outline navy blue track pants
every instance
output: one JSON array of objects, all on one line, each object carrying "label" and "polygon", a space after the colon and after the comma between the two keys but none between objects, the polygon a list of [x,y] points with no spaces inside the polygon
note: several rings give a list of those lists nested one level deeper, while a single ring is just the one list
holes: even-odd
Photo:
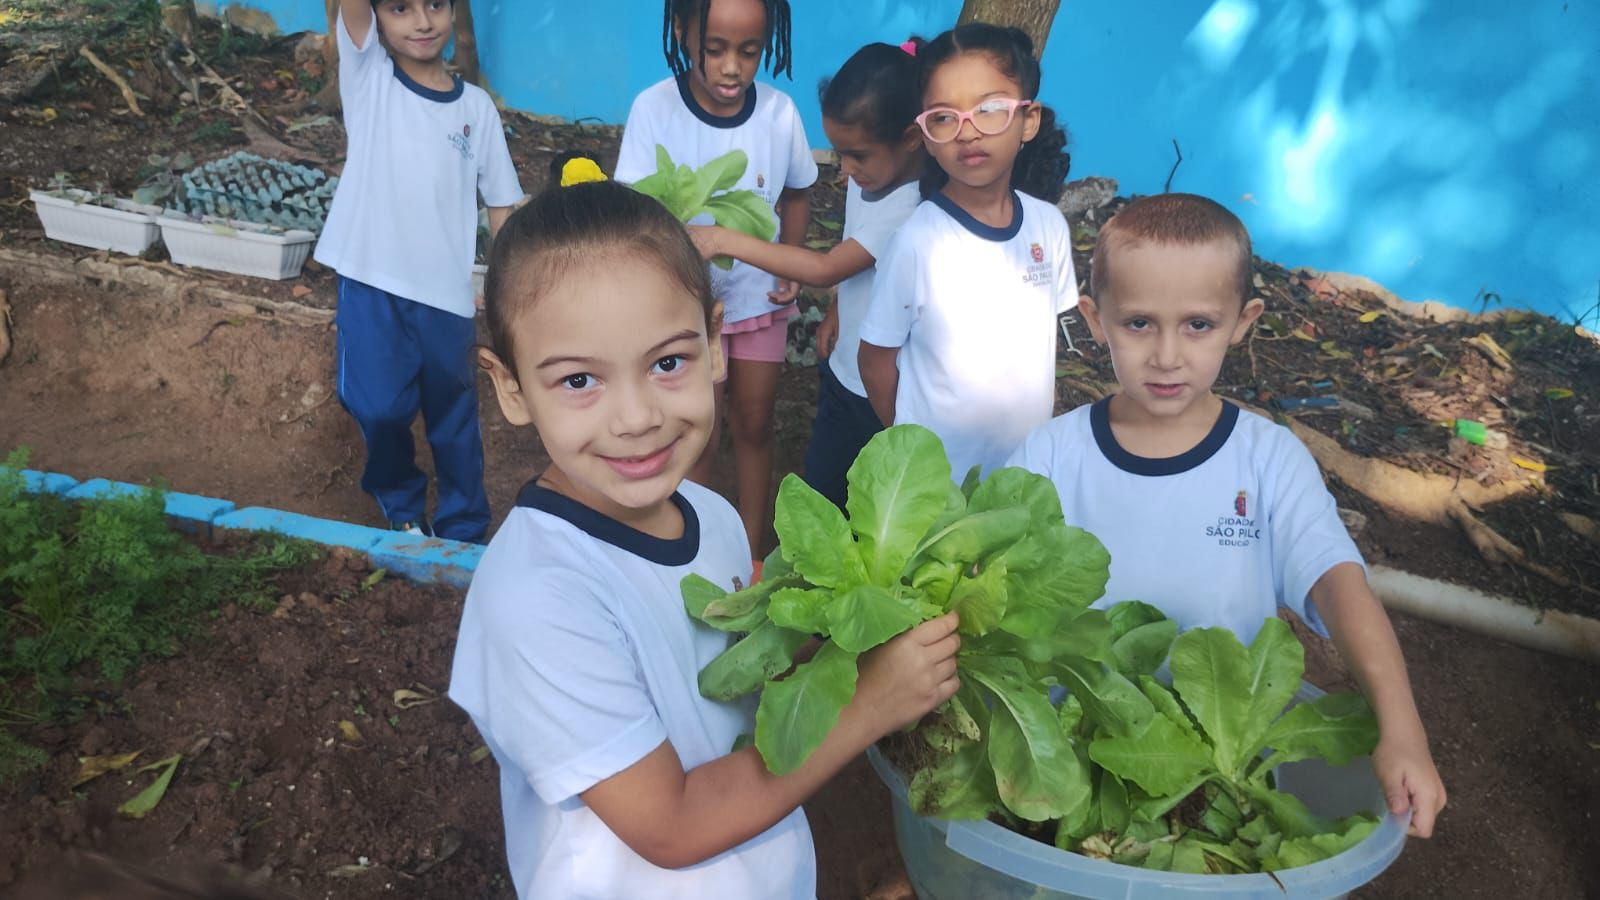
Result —
[{"label": "navy blue track pants", "polygon": [[337,390],[340,400],[360,427],[367,449],[367,460],[360,484],[376,501],[391,524],[425,521],[427,477],[416,465],[411,425],[421,411],[437,477],[437,510],[432,522],[436,536],[482,543],[491,517],[484,486],[484,467],[473,349],[476,336],[474,320],[403,298],[341,275],[336,318],[338,363]]}]

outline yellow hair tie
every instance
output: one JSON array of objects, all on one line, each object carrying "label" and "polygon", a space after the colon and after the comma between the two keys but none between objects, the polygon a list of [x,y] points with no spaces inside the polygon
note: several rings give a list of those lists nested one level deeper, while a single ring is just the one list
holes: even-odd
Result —
[{"label": "yellow hair tie", "polygon": [[607,177],[600,168],[592,159],[577,157],[566,162],[562,169],[560,187],[569,187],[580,183],[606,181]]}]

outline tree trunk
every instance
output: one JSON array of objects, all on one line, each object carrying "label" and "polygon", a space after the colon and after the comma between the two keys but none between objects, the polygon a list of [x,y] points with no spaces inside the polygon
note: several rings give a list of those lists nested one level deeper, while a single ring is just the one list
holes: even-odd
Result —
[{"label": "tree trunk", "polygon": [[473,18],[470,0],[456,0],[455,7],[454,63],[459,73],[465,81],[475,84],[480,84],[480,72]]},{"label": "tree trunk", "polygon": [[1042,54],[1061,0],[965,0],[957,24],[980,21],[1001,25],[1017,27],[1027,33],[1033,42],[1036,56]]},{"label": "tree trunk", "polygon": [[342,105],[339,90],[337,37],[336,31],[340,0],[325,0],[325,4],[328,26],[322,48],[324,79],[322,88],[314,99],[321,108],[332,111],[340,109]]}]

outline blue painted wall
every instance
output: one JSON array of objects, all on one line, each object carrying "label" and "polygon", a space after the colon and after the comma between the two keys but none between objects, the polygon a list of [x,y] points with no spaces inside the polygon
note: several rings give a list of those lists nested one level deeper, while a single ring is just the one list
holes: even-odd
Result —
[{"label": "blue painted wall", "polygon": [[[1159,192],[1172,166],[1174,138],[1185,155],[1172,188],[1216,196],[1246,219],[1262,255],[1286,263],[1366,274],[1408,299],[1435,299],[1470,308],[1494,301],[1600,323],[1600,0],[1202,0],[1128,0],[1094,3],[1064,0],[1044,60],[1043,100],[1056,106],[1073,135],[1074,175],[1110,174],[1132,193]],[[622,122],[634,93],[665,75],[656,0],[592,0],[579,4],[534,0],[477,0],[480,57],[491,87],[514,107],[566,117]],[[813,142],[823,142],[814,86],[864,42],[934,34],[954,20],[961,0],[801,0],[795,4],[795,80],[779,84],[800,103]],[[251,0],[289,30],[323,28],[322,0]]]}]

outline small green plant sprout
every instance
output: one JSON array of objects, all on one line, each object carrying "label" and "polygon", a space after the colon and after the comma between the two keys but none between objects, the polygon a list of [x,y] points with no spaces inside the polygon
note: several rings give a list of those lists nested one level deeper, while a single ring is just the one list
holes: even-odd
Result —
[{"label": "small green plant sprout", "polygon": [[[718,225],[767,241],[771,240],[777,235],[778,223],[774,211],[764,198],[749,189],[733,190],[748,168],[748,156],[741,150],[735,150],[710,161],[698,169],[674,162],[665,147],[656,145],[658,171],[630,185],[636,190],[660,201],[679,220],[686,223],[703,214],[709,214]],[[732,267],[732,259],[718,256],[714,263],[724,270]]]},{"label": "small green plant sprout", "polygon": [[135,202],[151,206],[168,206],[182,190],[183,171],[194,165],[194,158],[184,151],[172,156],[153,154],[147,157],[146,165],[141,168],[140,174],[144,179],[143,184],[133,192],[133,198]]}]

